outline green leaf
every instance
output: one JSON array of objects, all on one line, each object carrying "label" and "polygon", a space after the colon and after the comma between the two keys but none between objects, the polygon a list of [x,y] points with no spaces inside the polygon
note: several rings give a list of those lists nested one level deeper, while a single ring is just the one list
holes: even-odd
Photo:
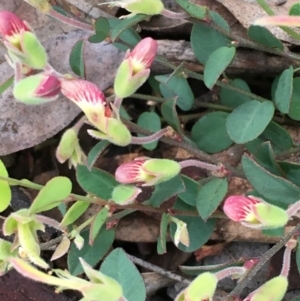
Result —
[{"label": "green leaf", "polygon": [[268,141],[270,141],[275,151],[283,151],[289,149],[293,146],[293,141],[288,131],[276,123],[272,121],[271,121],[264,131],[261,136],[262,137]]},{"label": "green leaf", "polygon": [[214,23],[216,24],[227,31],[230,31],[230,27],[226,20],[219,14],[214,11],[209,11],[209,14]]},{"label": "green leaf", "polygon": [[295,4],[291,6],[289,11],[289,15],[300,16],[300,3],[295,3]]},{"label": "green leaf", "polygon": [[262,232],[264,235],[271,236],[280,237],[284,236],[285,232],[285,228],[283,227],[275,229],[263,229]]},{"label": "green leaf", "polygon": [[284,177],[296,185],[300,187],[300,165],[296,163],[290,162],[278,162],[278,163],[280,167],[283,171],[284,173]]},{"label": "green leaf", "polygon": [[297,267],[300,274],[300,238],[298,235],[297,240],[298,242],[296,250],[296,259]]},{"label": "green leaf", "polygon": [[286,114],[289,112],[290,108],[290,104],[292,95],[293,87],[293,67],[291,66],[290,68],[283,71],[278,80],[277,87],[275,91],[274,100],[275,105],[276,107],[281,113]]},{"label": "green leaf", "polygon": [[108,21],[107,18],[103,17],[99,17],[96,21],[94,25],[96,34],[89,37],[88,41],[91,43],[99,43],[106,39],[109,35],[110,30],[110,26]]},{"label": "green leaf", "polygon": [[258,164],[259,164],[268,171],[278,176],[283,176],[283,172],[280,167],[278,163],[276,161],[274,153],[270,142],[263,142],[254,154],[256,160]]},{"label": "green leaf", "polygon": [[176,111],[176,99],[171,99],[164,102],[161,107],[161,111],[162,115],[165,119],[168,124],[179,133],[182,134],[182,131],[181,124]]},{"label": "green leaf", "polygon": [[[1,180],[0,181],[0,212],[2,212],[7,209],[10,204],[12,197],[12,193],[9,185],[8,182]],[[0,159],[0,176],[3,177],[8,177],[8,173],[4,164]]]},{"label": "green leaf", "polygon": [[185,0],[175,0],[175,2],[179,5],[191,16],[201,20],[205,18],[207,15],[207,7],[199,5],[193,4],[192,2]]},{"label": "green leaf", "polygon": [[85,78],[85,67],[83,54],[84,48],[84,39],[81,39],[76,42],[71,51],[69,59],[69,63],[72,70],[75,74],[81,77]]},{"label": "green leaf", "polygon": [[161,218],[160,227],[160,232],[157,243],[157,251],[159,255],[161,255],[167,253],[167,248],[166,244],[167,238],[167,233],[169,222],[169,215],[165,213],[163,213]]},{"label": "green leaf", "polygon": [[[143,128],[147,129],[153,132],[156,132],[160,130],[161,128],[161,121],[159,115],[154,112],[145,112],[141,114],[138,119],[137,124]],[[158,141],[154,141],[154,142],[143,144],[143,147],[148,150],[153,150],[157,147],[158,143]],[[143,137],[144,136],[139,134],[139,137]]]},{"label": "green leaf", "polygon": [[115,234],[115,229],[107,230],[102,228],[99,234],[96,238],[93,245],[91,247],[88,243],[89,239],[89,231],[82,232],[82,236],[84,239],[84,247],[79,251],[73,241],[70,248],[68,254],[68,268],[71,274],[75,276],[84,272],[79,260],[79,257],[83,258],[89,265],[94,266],[102,259],[109,250],[114,240]]},{"label": "green leaf", "polygon": [[198,148],[208,153],[217,153],[226,149],[230,146],[233,142],[228,135],[226,129],[226,121],[229,114],[224,112],[214,112],[207,114],[196,122],[193,127],[191,131],[192,140],[195,142]]},{"label": "green leaf", "polygon": [[236,52],[236,48],[234,47],[225,47],[225,46],[217,49],[210,55],[206,62],[204,70],[204,82],[206,86],[210,89],[214,86],[220,76],[232,61],[234,57]]},{"label": "green leaf", "polygon": [[122,287],[125,299],[129,301],[145,301],[146,297],[146,290],[144,282],[142,277],[135,265],[129,259],[126,254],[120,247],[114,250],[106,257],[101,266],[100,271],[104,274],[116,280]]},{"label": "green leaf", "polygon": [[46,186],[40,191],[34,200],[30,207],[30,213],[33,214],[49,210],[59,205],[65,199],[69,196],[72,190],[72,184],[70,180],[66,177],[59,176],[54,178],[47,182]]},{"label": "green leaf", "polygon": [[[121,41],[125,42],[132,46],[135,46],[141,39],[137,33],[134,29],[129,27],[122,32],[119,37]],[[112,31],[119,26],[123,26],[124,25],[120,25],[123,21],[117,18],[111,18],[109,19],[108,20],[109,24],[112,30]],[[126,49],[128,49],[128,48],[126,45]],[[115,45],[116,43],[112,44]]]},{"label": "green leaf", "polygon": [[90,228],[89,243],[91,245],[93,245],[95,240],[99,233],[102,227],[105,223],[107,218],[108,218],[109,213],[109,209],[107,207],[103,207],[95,216],[92,223]]},{"label": "green leaf", "polygon": [[[205,223],[200,217],[182,216],[175,216],[179,219],[186,223],[188,232],[189,233],[190,243],[189,247],[185,246],[180,243],[177,247],[184,252],[194,252],[202,246],[208,241],[212,234],[214,230],[216,222],[216,219],[210,219]],[[194,207],[188,205],[179,199],[178,198],[173,208],[177,210],[182,210],[193,211]],[[174,235],[176,231],[176,224],[171,222],[170,229],[171,237],[174,242]]]},{"label": "green leaf", "polygon": [[200,190],[198,194],[197,199],[196,205],[199,215],[203,218],[204,222],[217,208],[226,195],[228,190],[228,186],[227,179],[215,178],[204,185]]},{"label": "green leaf", "polygon": [[300,199],[300,188],[295,185],[289,181],[285,179],[272,174],[258,164],[252,159],[245,154],[242,158],[242,163],[243,169],[247,178],[256,191],[264,197],[271,201],[278,202],[282,204],[292,204]]},{"label": "green leaf", "polygon": [[165,201],[178,194],[179,193],[183,192],[185,189],[184,183],[179,175],[166,182],[159,184],[155,186],[155,189],[150,198],[148,201],[149,202],[151,206],[159,208],[158,207]]},{"label": "green leaf", "polygon": [[162,95],[166,98],[172,98],[177,97],[176,103],[181,110],[186,111],[191,109],[194,103],[194,96],[189,84],[186,78],[179,74],[170,74],[157,76],[156,75],[155,79],[160,82],[160,90]]},{"label": "green leaf", "polygon": [[186,176],[182,175],[182,179],[186,188],[184,192],[183,192],[178,195],[181,200],[188,204],[192,206],[196,206],[196,203],[198,192],[200,188],[200,187],[199,183],[198,183],[192,179]]},{"label": "green leaf", "polygon": [[293,79],[293,87],[291,100],[289,113],[288,114],[289,117],[295,120],[300,121],[300,77],[298,77]]},{"label": "green leaf", "polygon": [[275,37],[267,28],[259,26],[253,25],[251,25],[248,30],[248,36],[254,41],[265,46],[272,48],[276,48],[280,50],[284,50],[284,47],[280,40]]},{"label": "green leaf", "polygon": [[14,76],[11,76],[10,78],[6,80],[3,84],[0,85],[0,94],[1,94],[11,86],[13,85],[14,81]]},{"label": "green leaf", "polygon": [[149,16],[141,14],[138,14],[134,16],[133,17],[124,19],[116,25],[114,27],[111,32],[111,38],[113,42],[127,29],[137,24],[142,21],[150,19],[149,18]]},{"label": "green leaf", "polygon": [[80,201],[76,201],[68,210],[64,215],[62,222],[61,220],[61,225],[63,226],[67,226],[73,223],[87,210],[91,203],[83,201],[78,200]]},{"label": "green leaf", "polygon": [[[244,103],[251,101],[251,100],[252,99],[245,95],[232,90],[230,90],[224,87],[222,87],[220,91],[220,103],[224,105],[231,108],[235,108]],[[247,83],[241,79],[235,79],[231,81],[230,80],[230,84],[238,88],[247,92],[251,92],[251,91]]]},{"label": "green leaf", "polygon": [[197,59],[203,64],[205,64],[211,53],[217,49],[221,47],[226,46],[230,44],[230,40],[224,35],[216,30],[209,27],[204,24],[194,24],[192,29],[191,36],[191,46],[194,53]]},{"label": "green leaf", "polygon": [[270,122],[274,114],[274,104],[270,101],[260,102],[256,100],[252,100],[243,104],[238,107],[228,116],[226,125],[228,134],[233,141],[239,144],[242,144],[250,141],[258,137],[265,129]]},{"label": "green leaf", "polygon": [[102,140],[96,144],[90,151],[88,154],[87,161],[87,166],[90,170],[92,168],[99,156],[101,156],[101,155],[109,145],[110,143],[106,140]]},{"label": "green leaf", "polygon": [[86,166],[82,165],[78,165],[76,173],[77,180],[79,184],[85,191],[93,194],[105,200],[110,200],[113,189],[119,184],[112,175],[100,169],[94,168],[90,171]]}]

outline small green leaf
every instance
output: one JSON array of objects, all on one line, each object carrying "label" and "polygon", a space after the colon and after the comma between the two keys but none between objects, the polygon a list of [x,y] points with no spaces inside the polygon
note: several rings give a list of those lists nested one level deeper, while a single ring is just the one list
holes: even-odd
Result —
[{"label": "small green leaf", "polygon": [[144,282],[142,277],[135,265],[129,259],[126,254],[120,247],[114,250],[106,257],[101,266],[100,271],[104,274],[116,280],[122,287],[125,299],[129,301],[145,301],[146,297],[146,290]]},{"label": "small green leaf", "polygon": [[279,228],[273,229],[263,229],[262,232],[264,235],[271,236],[280,237],[284,236],[285,230],[285,228],[283,227]]},{"label": "small green leaf", "polygon": [[275,105],[278,110],[282,113],[286,114],[289,112],[290,108],[290,104],[292,95],[293,87],[293,67],[291,66],[290,68],[283,71],[278,80],[277,86],[275,91],[274,100]]},{"label": "small green leaf", "polygon": [[83,39],[76,42],[71,51],[69,59],[69,63],[72,70],[75,74],[81,77],[85,78],[85,67],[83,54],[84,48],[84,39]]},{"label": "small green leaf", "polygon": [[209,11],[209,14],[214,23],[215,23],[219,26],[228,31],[230,31],[230,27],[226,20],[219,14],[214,11]]},{"label": "small green leaf", "polygon": [[230,146],[233,142],[228,135],[226,129],[226,121],[229,114],[224,112],[214,112],[207,114],[196,122],[193,127],[191,132],[192,140],[197,144],[198,148],[208,153],[217,153],[226,149]]},{"label": "small green leaf", "polygon": [[130,18],[128,18],[121,20],[121,22],[115,26],[114,27],[111,32],[111,38],[113,42],[127,29],[137,24],[142,21],[150,19],[149,18],[149,16],[141,14],[137,14],[137,15]]},{"label": "small green leaf", "polygon": [[[141,114],[138,119],[137,124],[143,128],[150,130],[150,131],[155,132],[159,131],[161,128],[161,121],[159,115],[154,112],[145,112]],[[157,147],[158,143],[158,141],[155,141],[147,144],[143,144],[143,147],[148,150],[153,150]],[[144,136],[139,134],[139,137],[143,137]]]},{"label": "small green leaf", "polygon": [[179,5],[191,16],[201,20],[205,18],[207,15],[207,7],[200,5],[193,4],[192,2],[185,0],[175,0],[175,2]]},{"label": "small green leaf", "polygon": [[88,168],[91,169],[95,163],[99,156],[101,156],[101,155],[109,145],[110,143],[106,140],[102,140],[96,144],[90,151],[88,154],[87,163]]},{"label": "small green leaf", "polygon": [[158,207],[165,201],[178,194],[179,193],[183,192],[185,189],[184,183],[179,175],[166,182],[159,184],[155,186],[155,189],[150,198],[148,201],[149,202],[151,206],[159,208]]},{"label": "small green leaf", "polygon": [[162,94],[165,98],[172,98],[177,97],[176,103],[178,107],[184,111],[187,111],[191,109],[194,103],[194,96],[189,84],[188,83],[186,78],[179,74],[175,74],[173,75],[169,74],[165,75],[156,76],[155,79],[160,82],[160,90]]},{"label": "small green leaf", "polygon": [[166,244],[167,238],[167,233],[169,222],[169,215],[165,213],[163,213],[161,218],[160,227],[160,232],[157,243],[157,251],[159,255],[161,255],[167,253],[167,248]]},{"label": "small green leaf", "polygon": [[14,76],[11,76],[10,78],[6,80],[3,84],[0,85],[0,94],[1,94],[11,86],[13,85],[14,81]]},{"label": "small green leaf", "polygon": [[206,86],[210,89],[214,86],[220,76],[232,61],[234,57],[236,52],[236,48],[234,47],[225,47],[225,46],[217,49],[210,55],[206,62],[204,70],[204,82]]},{"label": "small green leaf", "polygon": [[242,158],[242,163],[243,169],[247,178],[256,191],[261,195],[266,198],[271,202],[278,202],[281,204],[292,204],[300,199],[300,188],[296,186],[289,181],[285,179],[272,174],[258,164],[252,159],[245,154]]},{"label": "small green leaf", "polygon": [[82,201],[78,200],[80,201],[76,201],[68,210],[64,215],[62,222],[61,220],[61,225],[63,226],[67,226],[73,223],[87,210],[91,203]]},{"label": "small green leaf", "polygon": [[291,98],[290,109],[288,115],[291,118],[295,120],[300,121],[300,77],[296,77],[298,78],[294,78],[293,83],[292,97]]},{"label": "small green leaf", "polygon": [[272,48],[276,48],[280,50],[284,50],[284,47],[280,40],[275,37],[267,28],[259,26],[253,25],[251,25],[248,30],[248,36],[254,41],[265,46]]},{"label": "small green leaf", "polygon": [[[231,108],[235,108],[244,103],[251,101],[251,100],[252,99],[245,95],[232,90],[227,89],[223,86],[220,91],[220,103],[224,105]],[[231,81],[230,80],[230,84],[238,88],[247,92],[251,92],[251,91],[247,83],[241,79],[235,79]]]},{"label": "small green leaf", "polygon": [[165,119],[168,124],[179,133],[182,134],[182,131],[181,124],[176,111],[176,99],[171,99],[164,102],[161,107],[161,111],[162,115]]},{"label": "small green leaf", "polygon": [[300,165],[296,163],[290,162],[278,162],[278,163],[280,167],[283,171],[284,173],[284,177],[296,185],[300,187]]},{"label": "small green leaf", "polygon": [[189,205],[194,206],[196,206],[197,197],[200,187],[199,183],[198,183],[192,179],[186,176],[182,175],[182,179],[186,188],[185,191],[179,194],[178,197],[183,201]]},{"label": "small green leaf", "polygon": [[[10,204],[12,197],[12,195],[10,187],[7,181],[0,180],[0,212],[2,212],[7,209]],[[4,164],[0,159],[0,176],[3,177],[8,177],[8,173]]]},{"label": "small green leaf", "polygon": [[68,268],[71,274],[75,276],[83,273],[83,269],[81,263],[80,265],[79,257],[83,258],[89,265],[94,266],[98,263],[109,250],[114,240],[115,234],[115,229],[107,230],[102,228],[99,234],[96,238],[93,245],[91,247],[88,243],[89,239],[89,231],[82,232],[82,236],[84,240],[84,245],[82,249],[78,250],[76,246],[73,242],[68,253]]},{"label": "small green leaf", "polygon": [[230,44],[230,40],[224,35],[216,30],[209,27],[204,24],[194,24],[192,29],[191,36],[191,46],[194,53],[197,59],[203,64],[205,64],[211,53],[217,49],[221,47],[226,46]]},{"label": "small green leaf", "polygon": [[57,206],[65,199],[69,196],[72,190],[72,184],[70,180],[66,177],[59,176],[54,178],[47,182],[46,186],[39,192],[37,196],[34,200],[30,207],[30,213],[33,214],[49,210]]},{"label": "small green leaf", "polygon": [[76,173],[77,180],[79,184],[85,191],[93,194],[105,200],[109,200],[111,197],[113,189],[119,184],[112,175],[100,169],[94,168],[90,171],[86,166],[82,165],[78,165]]},{"label": "small green leaf", "polygon": [[233,141],[239,144],[245,143],[255,139],[262,133],[270,122],[274,114],[274,104],[270,101],[260,102],[256,100],[252,100],[243,104],[238,107],[228,116],[226,125],[228,134]]},{"label": "small green leaf", "polygon": [[109,35],[110,30],[110,26],[108,21],[107,18],[103,17],[99,17],[96,21],[94,25],[96,34],[89,37],[89,39],[88,39],[90,43],[99,43],[106,39]]},{"label": "small green leaf", "polygon": [[300,16],[300,3],[295,3],[295,4],[291,6],[289,11],[289,15]]},{"label": "small green leaf", "polygon": [[215,211],[225,196],[228,190],[228,184],[226,179],[215,178],[204,185],[200,190],[198,194],[197,199],[196,205],[200,216],[205,220]]},{"label": "small green leaf", "polygon": [[[210,219],[205,223],[200,217],[182,216],[175,216],[179,219],[186,223],[188,232],[189,233],[190,243],[189,247],[185,246],[180,243],[177,247],[184,252],[194,252],[202,246],[208,241],[212,234],[214,230],[216,222],[216,219]],[[179,199],[178,198],[174,206],[174,209],[179,210],[193,211],[194,207],[188,205]],[[174,237],[176,230],[176,224],[171,222],[170,227],[170,231],[172,240],[174,241]]]},{"label": "small green leaf", "polygon": [[91,245],[93,245],[95,240],[99,233],[102,227],[105,223],[107,218],[108,218],[109,210],[107,207],[103,207],[95,216],[92,223],[90,228],[89,243]]}]

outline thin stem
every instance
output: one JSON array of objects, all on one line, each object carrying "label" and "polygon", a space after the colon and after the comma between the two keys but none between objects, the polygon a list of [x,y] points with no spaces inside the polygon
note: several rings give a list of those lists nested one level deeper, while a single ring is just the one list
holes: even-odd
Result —
[{"label": "thin stem", "polygon": [[239,296],[247,285],[253,278],[256,274],[264,265],[267,262],[287,243],[294,234],[300,231],[300,223],[298,223],[296,227],[290,232],[286,235],[275,245],[264,254],[261,258],[257,265],[251,270],[249,272],[245,279],[239,283],[237,285],[233,291],[227,296],[226,300],[231,300],[231,298],[235,296]]},{"label": "thin stem", "polygon": [[22,67],[21,63],[15,62],[14,67],[15,74],[14,78],[14,82],[17,83],[21,80],[23,76],[22,73]]},{"label": "thin stem", "polygon": [[291,217],[297,214],[300,209],[300,201],[297,201],[297,202],[291,205],[286,211],[289,217]]},{"label": "thin stem", "polygon": [[158,140],[164,136],[168,131],[168,129],[166,128],[146,137],[132,137],[131,144],[141,145],[144,144],[153,142]]},{"label": "thin stem", "polygon": [[199,167],[199,168],[208,170],[213,171],[218,171],[220,170],[220,166],[203,162],[196,160],[186,160],[179,162],[181,168],[191,167],[189,166]]},{"label": "thin stem", "polygon": [[149,100],[157,102],[162,103],[168,100],[170,98],[166,99],[168,98],[156,97],[151,95],[147,95],[139,94],[135,93],[130,96],[130,98],[139,99],[149,101]]},{"label": "thin stem", "polygon": [[179,282],[189,285],[192,282],[189,280],[179,275],[175,274],[160,267],[145,261],[141,259],[134,256],[130,255],[127,253],[126,252],[127,257],[134,263],[143,267],[147,269],[155,272],[159,274]]},{"label": "thin stem", "polygon": [[53,219],[45,216],[36,214],[35,217],[38,221],[44,224],[48,224],[47,225],[60,231],[64,231],[65,230],[61,227],[60,223]]},{"label": "thin stem", "polygon": [[189,16],[190,15],[185,12],[174,12],[167,9],[165,9],[161,12],[161,16],[162,15],[168,18],[173,19],[185,19],[189,17]]},{"label": "thin stem", "polygon": [[117,110],[119,110],[122,104],[123,98],[116,97],[113,104]]},{"label": "thin stem", "polygon": [[41,250],[48,250],[52,247],[55,246],[61,242],[63,238],[63,236],[60,236],[51,240],[41,244],[40,247]]},{"label": "thin stem", "polygon": [[292,249],[288,247],[286,247],[284,252],[283,261],[282,269],[280,275],[286,277],[288,277],[289,272],[290,268],[291,257],[291,253]]},{"label": "thin stem", "polygon": [[59,13],[53,9],[51,11],[46,14],[66,24],[85,30],[90,31],[94,31],[94,26],[91,25],[71,18]]},{"label": "thin stem", "polygon": [[76,123],[73,127],[74,130],[78,133],[81,128],[85,123],[87,121],[87,117],[85,115],[81,117]]},{"label": "thin stem", "polygon": [[234,275],[241,275],[245,273],[246,271],[247,270],[243,267],[230,267],[223,270],[216,272],[215,275],[219,281],[227,277]]}]

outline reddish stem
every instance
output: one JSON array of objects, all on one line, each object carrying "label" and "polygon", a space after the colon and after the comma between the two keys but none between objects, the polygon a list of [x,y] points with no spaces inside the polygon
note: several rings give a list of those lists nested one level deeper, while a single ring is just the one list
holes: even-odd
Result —
[{"label": "reddish stem", "polygon": [[132,137],[131,143],[134,144],[140,145],[150,143],[158,140],[165,135],[168,131],[168,129],[166,128],[157,132],[152,135],[145,137]]},{"label": "reddish stem", "polygon": [[283,258],[283,263],[281,273],[280,275],[286,277],[288,277],[289,272],[290,268],[291,254],[292,249],[288,247],[286,247],[285,250]]}]

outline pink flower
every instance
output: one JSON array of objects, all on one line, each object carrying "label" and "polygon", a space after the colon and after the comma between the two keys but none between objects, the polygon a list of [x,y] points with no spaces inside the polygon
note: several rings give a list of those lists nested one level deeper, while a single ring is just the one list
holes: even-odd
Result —
[{"label": "pink flower", "polygon": [[231,219],[235,221],[239,222],[245,226],[255,228],[277,228],[285,226],[289,219],[289,216],[287,212],[281,208],[270,204],[266,202],[262,199],[254,196],[247,196],[237,195],[235,196],[231,196],[226,199],[223,208],[225,214]]},{"label": "pink flower", "polygon": [[20,41],[20,36],[22,32],[27,31],[31,31],[28,25],[17,16],[14,14],[8,11],[2,10],[4,11],[0,11],[0,34],[3,39],[8,41],[13,44],[18,44]]},{"label": "pink flower", "polygon": [[115,177],[118,182],[125,184],[144,183],[143,186],[149,186],[158,184],[169,180],[179,174],[181,168],[180,164],[175,161],[167,159],[153,159],[145,157],[137,158],[134,161],[120,165],[117,169],[115,173]]},{"label": "pink flower", "polygon": [[90,122],[98,128],[104,132],[105,132],[105,121],[106,117],[111,114],[110,109],[107,107],[106,100],[104,93],[93,83],[86,80],[80,79],[63,79],[61,83],[61,91],[63,95],[75,103],[83,111]]},{"label": "pink flower", "polygon": [[43,97],[50,98],[54,97],[56,98],[59,94],[61,89],[61,85],[60,81],[56,76],[52,75],[46,75],[42,81],[40,83],[39,87],[36,89],[35,94],[38,97]]},{"label": "pink flower", "polygon": [[133,74],[135,74],[145,69],[149,69],[153,62],[155,58],[157,53],[158,47],[157,41],[149,37],[145,38],[139,42],[131,52],[127,52],[125,56],[125,59],[127,59],[131,60],[133,70]]}]

